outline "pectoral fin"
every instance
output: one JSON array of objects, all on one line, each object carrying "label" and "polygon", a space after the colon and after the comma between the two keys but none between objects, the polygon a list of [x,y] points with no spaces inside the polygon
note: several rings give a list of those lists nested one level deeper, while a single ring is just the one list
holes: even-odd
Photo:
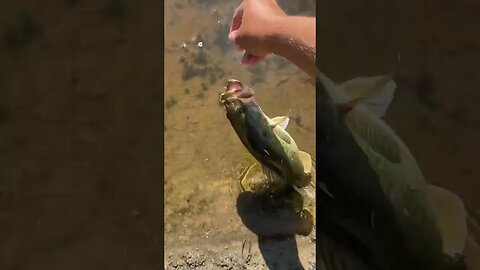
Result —
[{"label": "pectoral fin", "polygon": [[304,174],[311,174],[312,170],[312,165],[313,167],[312,160],[311,156],[307,153],[303,151],[299,151],[300,159],[302,163],[304,170]]},{"label": "pectoral fin", "polygon": [[427,192],[432,201],[440,232],[442,237],[443,247],[443,252],[453,257],[458,254],[463,254],[465,248],[468,235],[467,226],[467,214],[462,200],[455,194],[447,190],[437,186],[429,185],[427,191]]},{"label": "pectoral fin", "polygon": [[353,104],[360,103],[364,105],[373,113],[379,117],[383,116],[392,102],[397,85],[389,74],[384,76],[364,77],[358,77],[342,83],[339,86],[343,91],[349,97],[350,101],[349,103]]}]

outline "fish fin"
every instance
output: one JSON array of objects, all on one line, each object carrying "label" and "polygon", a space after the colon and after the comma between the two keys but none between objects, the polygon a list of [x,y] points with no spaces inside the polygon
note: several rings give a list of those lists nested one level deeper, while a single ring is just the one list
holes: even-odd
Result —
[{"label": "fish fin", "polygon": [[343,88],[338,84],[324,74],[318,70],[318,75],[317,73],[318,78],[321,82],[321,86],[322,84],[324,89],[324,94],[328,96],[334,104],[342,104],[347,102],[352,99],[348,97],[348,92],[347,94]]},{"label": "fish fin", "polygon": [[400,143],[395,140],[395,135],[388,132],[390,130],[377,121],[383,121],[370,114],[357,113],[355,114],[350,114],[349,120],[347,122],[349,129],[357,134],[376,152],[391,162],[396,163],[401,163]]},{"label": "fish fin", "polygon": [[306,188],[300,188],[294,185],[291,186],[296,190],[297,194],[298,193],[301,195],[303,203],[303,207],[304,207],[310,204],[313,200],[315,196],[315,190]]},{"label": "fish fin", "polygon": [[457,195],[452,192],[440,187],[432,185],[427,186],[427,193],[433,204],[433,208],[438,224],[443,244],[443,252],[453,257],[458,254],[463,254],[468,236],[467,221],[467,215],[466,210],[462,201]]},{"label": "fish fin", "polygon": [[271,124],[272,128],[276,127],[277,125],[281,127],[281,128],[285,130],[287,127],[289,123],[289,117],[287,116],[278,116],[280,117],[275,117],[271,119]]},{"label": "fish fin", "polygon": [[341,115],[347,114],[349,112],[353,109],[355,105],[355,101],[353,101],[349,102],[340,104],[337,105],[338,111],[339,111]]},{"label": "fish fin", "polygon": [[373,113],[380,118],[385,114],[393,99],[395,91],[397,86],[391,75],[383,75],[385,76],[363,77],[358,77],[339,84],[339,86],[343,91],[343,92],[349,96],[350,102],[355,103],[360,103],[364,105]]},{"label": "fish fin", "polygon": [[311,156],[307,153],[299,150],[299,153],[300,159],[302,163],[304,169],[304,173],[306,174],[310,174],[312,170],[313,167],[312,160]]}]

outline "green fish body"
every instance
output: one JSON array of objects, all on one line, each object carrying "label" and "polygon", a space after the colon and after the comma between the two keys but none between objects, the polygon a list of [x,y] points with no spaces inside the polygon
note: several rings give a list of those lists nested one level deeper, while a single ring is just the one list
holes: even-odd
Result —
[{"label": "green fish body", "polygon": [[[428,270],[441,269],[446,243],[441,242],[445,234],[441,232],[442,223],[438,216],[438,210],[435,206],[431,188],[425,180],[416,161],[400,138],[395,133],[381,118],[392,100],[396,85],[389,75],[367,78],[357,78],[340,85],[334,83],[322,73],[317,72],[317,173],[329,194],[318,201],[319,212],[325,222],[325,229],[332,228],[327,222],[335,223],[335,228],[356,239],[365,250],[372,251],[362,255],[369,265],[383,269],[419,269]],[[460,224],[457,231],[461,237],[464,227]]]},{"label": "green fish body", "polygon": [[253,98],[253,90],[246,86],[235,80],[230,80],[227,84],[227,91],[221,94],[220,99],[225,106],[227,111],[227,117],[238,136],[244,145],[253,157],[264,166],[266,170],[278,175],[279,178],[284,179],[285,184],[301,188],[310,184],[311,178],[309,174],[305,172],[304,162],[302,159],[302,153],[293,139],[285,130],[288,123],[288,117],[283,117],[269,118],[261,109]]}]

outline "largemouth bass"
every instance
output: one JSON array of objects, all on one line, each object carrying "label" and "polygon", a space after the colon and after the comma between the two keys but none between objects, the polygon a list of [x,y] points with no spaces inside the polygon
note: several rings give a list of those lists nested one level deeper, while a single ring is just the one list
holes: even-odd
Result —
[{"label": "largemouth bass", "polygon": [[307,186],[312,180],[309,172],[305,172],[305,168],[302,158],[303,152],[299,150],[297,145],[291,136],[285,130],[289,122],[289,118],[285,116],[272,118],[268,117],[262,110],[255,100],[253,89],[236,80],[229,80],[226,87],[226,91],[220,95],[220,100],[225,107],[227,112],[227,117],[238,136],[249,152],[264,166],[278,175],[292,185],[299,188]]},{"label": "largemouth bass", "polygon": [[[277,181],[275,192],[282,192],[292,188],[302,196],[304,204],[311,200],[304,188],[308,187],[312,182],[312,161],[310,155],[304,152],[299,150],[297,145],[289,133],[285,130],[289,122],[289,118],[285,116],[270,118],[261,110],[254,97],[254,90],[237,80],[228,80],[225,90],[220,96],[220,101],[225,107],[227,117],[238,136],[243,144],[249,152],[261,165],[266,176]],[[301,210],[304,206],[300,206],[297,210]]]},{"label": "largemouth bass", "polygon": [[[337,246],[348,247],[363,263],[365,267],[360,269],[416,269],[429,270],[443,269],[445,256],[454,256],[462,251],[466,229],[463,223],[464,209],[456,196],[442,189],[434,188],[427,183],[416,161],[400,138],[381,118],[392,101],[396,85],[391,76],[380,76],[368,78],[357,78],[341,84],[336,84],[321,72],[317,70],[317,171],[319,182],[316,186],[323,186],[326,192],[317,192],[319,220],[318,229],[334,239]],[[339,252],[334,260],[323,253],[326,269],[359,269],[353,265],[347,267],[348,259],[340,257],[344,254]],[[434,203],[442,199],[452,205],[451,210],[459,212],[449,226],[446,219],[439,216],[447,214]],[[342,266],[336,263],[343,260]],[[447,228],[455,228],[451,232]]]}]

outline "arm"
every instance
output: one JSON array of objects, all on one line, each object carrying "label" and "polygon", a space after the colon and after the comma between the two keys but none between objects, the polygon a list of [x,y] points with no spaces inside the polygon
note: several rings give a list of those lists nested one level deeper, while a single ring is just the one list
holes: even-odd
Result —
[{"label": "arm", "polygon": [[314,17],[288,16],[283,16],[278,19],[278,23],[275,24],[273,34],[268,42],[272,52],[277,55],[285,58],[297,66],[312,77],[315,77],[316,63],[316,21]]},{"label": "arm", "polygon": [[236,9],[233,17],[230,32],[228,37],[230,41],[236,45],[237,49],[246,51],[241,63],[255,65],[262,61],[267,56],[272,53],[285,58],[313,77],[315,76],[316,46],[315,33],[316,35],[316,21],[314,17],[292,16],[287,15],[280,7],[275,0],[245,0]]}]

